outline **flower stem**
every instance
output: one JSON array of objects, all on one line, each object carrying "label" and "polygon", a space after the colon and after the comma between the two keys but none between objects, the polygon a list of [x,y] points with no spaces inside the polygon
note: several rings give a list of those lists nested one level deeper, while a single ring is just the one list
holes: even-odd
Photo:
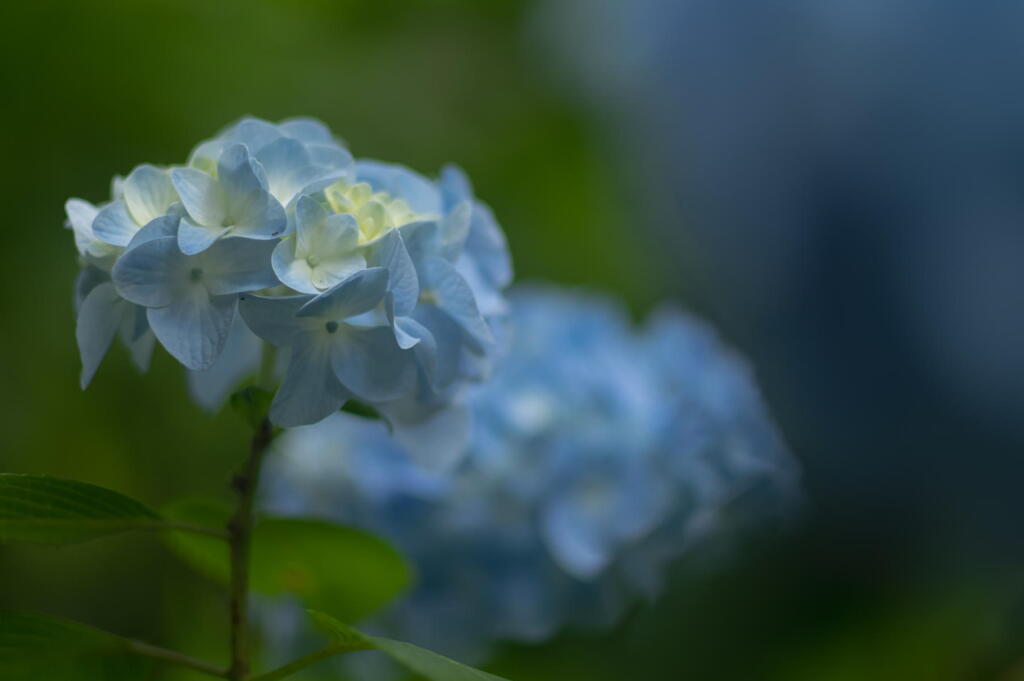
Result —
[{"label": "flower stem", "polygon": [[231,663],[227,678],[233,681],[246,681],[249,677],[248,626],[249,560],[252,528],[254,523],[254,504],[263,457],[274,435],[268,418],[263,418],[252,437],[249,456],[242,470],[232,481],[239,498],[238,506],[227,527],[231,569],[230,596],[230,623]]},{"label": "flower stem", "polygon": [[227,679],[228,671],[205,662],[174,651],[165,649],[138,640],[130,640],[125,643],[130,652],[147,657],[188,668],[207,675]]}]

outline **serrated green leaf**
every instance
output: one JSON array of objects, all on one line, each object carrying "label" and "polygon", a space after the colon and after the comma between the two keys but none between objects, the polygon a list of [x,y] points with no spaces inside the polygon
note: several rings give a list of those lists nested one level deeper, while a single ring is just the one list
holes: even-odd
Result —
[{"label": "serrated green leaf", "polygon": [[[377,610],[409,585],[412,573],[405,560],[385,541],[360,530],[316,519],[266,517],[259,519],[253,532],[250,562],[250,585],[254,591],[268,595],[296,595],[309,607],[329,609],[355,621]],[[211,578],[226,584],[229,576],[228,553],[223,543],[215,539],[174,532],[167,535],[170,545],[185,561]],[[228,506],[216,502],[192,500],[174,504],[164,509],[164,514],[173,520],[214,526],[226,524],[230,514]]]},{"label": "serrated green leaf", "polygon": [[116,492],[87,483],[44,476],[0,473],[0,541],[16,540],[44,543],[71,543],[133,529],[158,529],[164,526],[162,519],[153,511],[135,500]]},{"label": "serrated green leaf", "polygon": [[507,681],[501,677],[479,670],[415,645],[387,638],[367,635],[322,612],[310,611],[310,615],[316,625],[326,632],[339,647],[338,654],[352,650],[374,649],[384,653],[409,670],[431,681]]}]

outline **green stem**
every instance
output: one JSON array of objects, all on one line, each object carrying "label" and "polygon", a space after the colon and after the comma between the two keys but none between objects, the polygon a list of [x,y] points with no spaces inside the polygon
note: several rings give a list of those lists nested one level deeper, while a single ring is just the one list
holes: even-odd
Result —
[{"label": "green stem", "polygon": [[156,659],[172,664],[188,668],[212,676],[222,678],[228,678],[228,671],[200,660],[195,659],[175,651],[165,649],[140,641],[130,640],[126,642],[128,651],[139,655]]},{"label": "green stem", "polygon": [[252,528],[254,523],[254,504],[263,457],[273,437],[272,427],[268,419],[263,418],[252,437],[249,456],[241,473],[235,477],[233,483],[239,498],[238,506],[227,527],[231,566],[230,599],[230,620],[231,664],[226,677],[232,681],[247,681],[249,676],[248,629],[249,560]]},{"label": "green stem", "polygon": [[289,676],[319,661],[337,655],[353,651],[359,649],[335,645],[328,645],[279,668],[261,675],[252,678],[251,681],[275,681]]}]

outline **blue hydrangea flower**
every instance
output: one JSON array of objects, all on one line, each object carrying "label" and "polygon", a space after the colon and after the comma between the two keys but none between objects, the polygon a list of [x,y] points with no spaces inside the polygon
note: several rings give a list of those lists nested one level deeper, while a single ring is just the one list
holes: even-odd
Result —
[{"label": "blue hydrangea flower", "polygon": [[166,167],[139,165],[124,179],[114,178],[111,202],[98,206],[73,198],[66,207],[84,269],[79,281],[77,334],[83,362],[83,385],[89,382],[116,334],[128,344],[141,368],[146,366],[155,339],[192,372],[188,381],[195,400],[207,409],[215,409],[238,383],[255,372],[262,341],[284,349],[277,369],[282,381],[270,415],[277,425],[292,426],[317,422],[354,398],[383,412],[400,437],[421,442],[426,452],[447,439],[446,451],[460,451],[467,415],[458,401],[467,384],[481,380],[493,352],[491,327],[505,311],[500,291],[512,276],[503,235],[486,207],[475,199],[461,172],[448,168],[437,181],[400,166],[367,161],[358,163],[321,122],[297,118],[277,124],[247,117],[196,147],[185,164]]},{"label": "blue hydrangea flower", "polygon": [[757,487],[770,493],[762,500],[793,500],[796,470],[765,409],[748,368],[703,325],[678,311],[663,310],[641,331],[634,330],[625,313],[607,300],[555,289],[525,289],[512,296],[509,317],[499,333],[501,354],[489,381],[471,390],[465,401],[473,420],[463,457],[444,472],[419,465],[423,453],[390,436],[384,425],[339,413],[314,426],[292,430],[281,441],[266,490],[269,505],[281,512],[331,516],[388,536],[415,563],[420,580],[411,593],[369,624],[387,634],[405,637],[468,660],[481,660],[497,640],[540,641],[571,623],[611,624],[634,597],[655,594],[666,563],[719,526],[715,518]]}]

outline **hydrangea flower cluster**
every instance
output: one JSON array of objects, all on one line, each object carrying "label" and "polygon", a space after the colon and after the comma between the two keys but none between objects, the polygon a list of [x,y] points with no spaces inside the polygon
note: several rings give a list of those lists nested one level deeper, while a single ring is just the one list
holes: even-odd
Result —
[{"label": "hydrangea flower cluster", "polygon": [[[416,588],[374,624],[383,630],[468,660],[480,660],[495,640],[543,641],[571,621],[611,623],[633,597],[656,594],[665,564],[698,537],[721,525],[715,521],[740,496],[759,490],[759,512],[769,500],[778,511],[795,499],[796,468],[767,413],[746,364],[722,347],[712,330],[676,310],[663,310],[638,333],[622,310],[603,299],[552,289],[525,289],[512,296],[510,317],[501,332],[503,354],[491,379],[471,393],[472,431],[463,460],[448,474],[422,468],[380,424],[341,413],[317,425],[290,431],[280,443],[265,497],[277,512],[324,515],[361,526],[390,538],[411,559],[419,574]],[[288,616],[267,616],[276,640],[289,633]]]},{"label": "hydrangea flower cluster", "polygon": [[356,160],[321,122],[299,118],[275,124],[249,117],[195,148],[185,165],[168,167],[141,165],[113,183],[111,201],[97,206],[76,198],[66,202],[67,215],[83,265],[77,284],[77,338],[82,358],[82,387],[89,383],[116,335],[128,346],[137,365],[145,371],[156,340],[192,373],[192,390],[201,404],[212,408],[258,363],[259,339],[284,350],[283,380],[271,406],[271,419],[281,427],[316,423],[353,398],[373,406],[390,419],[411,424],[429,423],[471,381],[484,373],[494,346],[490,324],[505,311],[502,290],[512,278],[505,238],[488,208],[476,199],[464,174],[447,166],[435,182],[399,165]]}]

